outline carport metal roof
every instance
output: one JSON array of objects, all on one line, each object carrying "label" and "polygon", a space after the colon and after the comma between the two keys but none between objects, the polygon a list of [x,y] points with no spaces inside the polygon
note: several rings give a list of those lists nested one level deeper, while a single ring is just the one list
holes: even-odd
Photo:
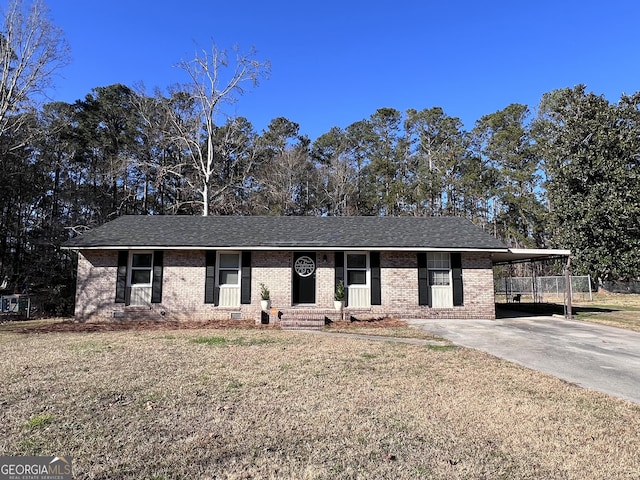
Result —
[{"label": "carport metal roof", "polygon": [[491,254],[492,261],[494,265],[501,265],[526,262],[547,260],[552,259],[558,259],[570,257],[572,251],[563,249],[530,249],[510,248],[505,252],[495,252]]}]

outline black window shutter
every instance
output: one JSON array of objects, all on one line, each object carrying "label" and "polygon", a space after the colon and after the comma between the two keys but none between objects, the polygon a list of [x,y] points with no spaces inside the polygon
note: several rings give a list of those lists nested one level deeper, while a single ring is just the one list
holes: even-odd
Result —
[{"label": "black window shutter", "polygon": [[251,304],[251,251],[242,251],[241,268],[241,304]]},{"label": "black window shutter", "polygon": [[430,305],[430,288],[428,282],[427,255],[427,253],[423,252],[417,252],[418,270],[418,295],[419,305]]},{"label": "black window shutter", "polygon": [[371,305],[381,305],[381,281],[380,258],[380,252],[376,251],[372,251],[370,254],[371,285]]},{"label": "black window shutter", "polygon": [[205,303],[217,305],[219,300],[219,288],[216,284],[216,275],[215,271],[216,251],[210,251],[206,251],[205,264],[206,273],[205,286]]},{"label": "black window shutter", "polygon": [[127,278],[128,258],[128,251],[118,251],[118,262],[117,273],[116,288],[115,303],[125,303],[126,301]]},{"label": "black window shutter", "polygon": [[163,272],[163,251],[154,251],[153,260],[153,273],[152,288],[151,303],[162,303],[162,294]]},{"label": "black window shutter", "polygon": [[452,278],[453,282],[453,302],[454,306],[460,306],[464,305],[463,284],[462,278],[462,274],[461,253],[451,253]]},{"label": "black window shutter", "polygon": [[335,274],[334,294],[336,288],[341,281],[345,287],[345,299],[344,297],[345,306],[348,305],[348,290],[346,287],[345,277],[344,260],[344,251],[335,251],[335,266],[334,270]]}]

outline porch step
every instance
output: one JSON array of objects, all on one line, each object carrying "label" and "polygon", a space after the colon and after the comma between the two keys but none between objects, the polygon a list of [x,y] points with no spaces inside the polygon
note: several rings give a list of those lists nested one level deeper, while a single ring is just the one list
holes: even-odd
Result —
[{"label": "porch step", "polygon": [[281,320],[280,325],[282,330],[321,330],[325,325],[325,319],[299,319],[297,320]]},{"label": "porch step", "polygon": [[323,312],[306,310],[289,310],[284,312],[283,311],[280,321],[280,327],[284,330],[320,330],[326,325],[326,316]]}]

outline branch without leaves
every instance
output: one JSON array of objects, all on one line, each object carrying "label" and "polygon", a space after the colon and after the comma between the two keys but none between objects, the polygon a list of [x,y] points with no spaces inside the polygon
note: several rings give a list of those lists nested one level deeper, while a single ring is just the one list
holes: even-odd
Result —
[{"label": "branch without leaves", "polygon": [[[223,115],[222,104],[236,102],[236,96],[244,93],[244,84],[248,82],[256,86],[259,80],[267,75],[270,67],[268,62],[261,62],[255,58],[256,53],[253,48],[246,54],[240,53],[237,47],[233,49],[234,59],[230,62],[227,51],[218,49],[214,44],[210,52],[203,50],[190,61],[184,61],[177,65],[189,75],[191,83],[183,87],[183,91],[190,101],[189,108],[172,117],[174,130],[177,134],[176,140],[180,147],[191,160],[198,173],[200,180],[200,192],[203,203],[203,215],[208,215],[211,198],[210,185],[218,156],[216,152],[215,137],[218,117]],[[188,117],[183,116],[186,112]]]},{"label": "branch without leaves", "polygon": [[19,129],[25,116],[18,115],[30,110],[38,96],[44,97],[51,84],[54,72],[69,63],[69,47],[62,35],[62,31],[49,22],[47,8],[42,0],[34,0],[27,10],[22,0],[11,0],[5,13],[0,38],[0,61],[2,69],[0,80],[0,136],[10,128]]}]

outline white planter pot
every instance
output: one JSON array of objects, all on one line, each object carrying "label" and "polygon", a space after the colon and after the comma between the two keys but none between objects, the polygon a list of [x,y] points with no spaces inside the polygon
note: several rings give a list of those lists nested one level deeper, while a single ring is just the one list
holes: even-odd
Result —
[{"label": "white planter pot", "polygon": [[344,301],[340,301],[334,300],[334,307],[336,311],[340,311],[343,309],[344,305]]},{"label": "white planter pot", "polygon": [[271,300],[261,300],[260,303],[261,303],[261,307],[262,311],[266,311],[269,309],[270,301]]}]

